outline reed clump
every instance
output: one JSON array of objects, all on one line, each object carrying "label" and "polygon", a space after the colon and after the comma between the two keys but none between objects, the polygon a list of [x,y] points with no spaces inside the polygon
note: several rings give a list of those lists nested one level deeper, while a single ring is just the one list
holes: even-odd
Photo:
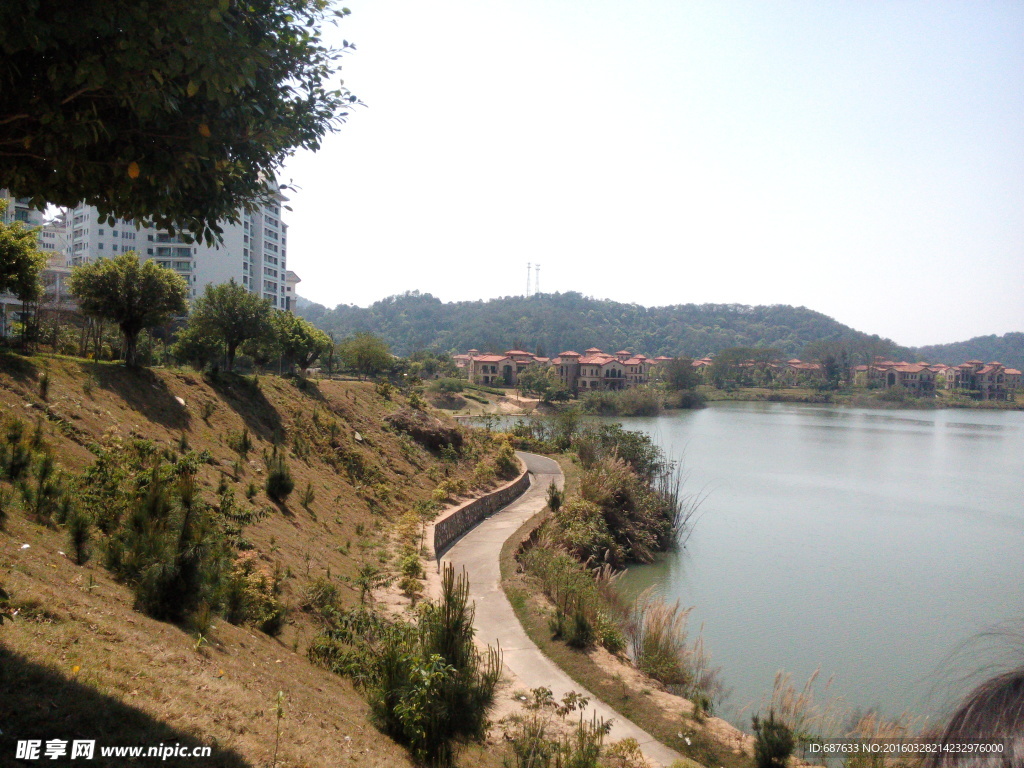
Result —
[{"label": "reed clump", "polygon": [[699,703],[702,711],[710,713],[723,691],[719,670],[711,666],[701,633],[690,642],[687,625],[691,609],[683,609],[678,601],[670,604],[649,589],[642,593],[633,604],[626,626],[633,662],[641,671],[662,683],[671,691]]}]

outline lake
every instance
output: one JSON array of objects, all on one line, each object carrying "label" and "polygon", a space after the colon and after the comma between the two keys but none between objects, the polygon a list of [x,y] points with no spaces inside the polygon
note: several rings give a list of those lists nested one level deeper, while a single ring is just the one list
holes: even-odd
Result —
[{"label": "lake", "polygon": [[686,547],[651,565],[632,567],[620,583],[630,595],[652,585],[661,594],[692,608],[690,630],[702,628],[706,646],[730,690],[720,714],[744,727],[771,691],[777,670],[787,670],[798,687],[819,667],[821,681],[832,678],[828,693],[851,707],[874,707],[891,716],[908,710],[919,716],[934,715],[967,690],[966,675],[980,671],[984,646],[973,641],[995,625],[1024,625],[1024,413],[974,410],[886,411],[769,403],[719,403],[702,410],[676,412],[656,418],[617,418],[626,428],[647,432],[671,455],[684,457],[690,491],[707,494]]}]

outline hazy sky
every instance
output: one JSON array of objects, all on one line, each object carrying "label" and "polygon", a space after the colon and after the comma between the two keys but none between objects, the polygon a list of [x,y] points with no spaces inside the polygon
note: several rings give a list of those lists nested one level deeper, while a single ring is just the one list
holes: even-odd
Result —
[{"label": "hazy sky", "polygon": [[350,0],[351,15],[333,33],[355,42],[359,50],[344,60],[344,82],[366,102],[317,154],[305,153],[290,161],[281,176],[302,188],[291,196],[288,265],[302,277],[299,294],[326,305],[368,303],[407,290],[421,290],[447,301],[524,294],[527,262],[539,262],[541,291],[570,291],[649,306],[693,302],[804,305],[864,331],[914,346],[1024,329],[1024,2],[870,0],[786,2],[711,0],[517,0]]}]

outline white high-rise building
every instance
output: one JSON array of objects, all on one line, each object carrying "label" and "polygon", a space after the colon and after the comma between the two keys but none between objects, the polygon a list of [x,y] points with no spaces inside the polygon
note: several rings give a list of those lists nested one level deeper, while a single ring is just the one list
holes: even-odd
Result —
[{"label": "white high-rise building", "polygon": [[29,227],[41,227],[44,222],[43,212],[32,208],[28,204],[28,198],[20,198],[12,197],[9,190],[0,188],[0,199],[7,200],[7,207],[0,216],[0,222],[7,224],[19,220]]},{"label": "white high-rise building", "polygon": [[70,257],[70,217],[68,211],[61,211],[56,217],[44,223],[38,237],[39,248],[48,255],[48,268],[65,268]]},{"label": "white high-rise building", "polygon": [[241,221],[237,224],[222,223],[222,242],[211,247],[199,242],[188,243],[181,237],[153,227],[137,227],[133,221],[119,221],[113,226],[103,223],[95,207],[81,205],[70,211],[70,265],[76,265],[134,250],[143,259],[153,259],[161,266],[174,270],[189,282],[191,299],[201,296],[206,285],[225,283],[232,279],[252,292],[268,299],[275,308],[288,309],[286,286],[287,226],[281,219],[281,205],[287,199],[278,191],[271,200],[262,203],[255,212],[240,212]]}]

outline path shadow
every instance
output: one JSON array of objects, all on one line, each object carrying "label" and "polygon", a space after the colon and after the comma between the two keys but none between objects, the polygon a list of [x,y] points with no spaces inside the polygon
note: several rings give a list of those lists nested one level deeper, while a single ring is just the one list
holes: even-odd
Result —
[{"label": "path shadow", "polygon": [[266,397],[258,385],[248,377],[232,373],[205,374],[204,380],[220,396],[222,400],[238,414],[252,433],[266,441],[273,442],[281,437],[284,433],[282,421],[279,413]]},{"label": "path shadow", "polygon": [[[143,758],[139,761],[171,766],[214,765],[225,768],[255,768],[252,764],[232,750],[197,740],[194,735],[178,729],[126,704],[0,646],[0,765],[76,765],[80,760],[70,760],[71,742],[75,740],[96,740],[94,760],[81,760],[87,766],[122,766],[136,762],[125,758],[102,757],[99,749],[104,746],[153,746],[178,744],[189,747],[211,746],[210,758]],[[23,740],[42,740],[41,757],[47,740],[67,740],[68,754],[57,760],[15,761],[17,742]]]},{"label": "path shadow", "polygon": [[129,368],[116,364],[82,363],[81,368],[83,374],[91,376],[97,382],[98,386],[119,396],[129,407],[143,415],[147,419],[173,430],[180,431],[189,428],[190,416],[187,408],[178,401],[162,379],[147,368]]}]

